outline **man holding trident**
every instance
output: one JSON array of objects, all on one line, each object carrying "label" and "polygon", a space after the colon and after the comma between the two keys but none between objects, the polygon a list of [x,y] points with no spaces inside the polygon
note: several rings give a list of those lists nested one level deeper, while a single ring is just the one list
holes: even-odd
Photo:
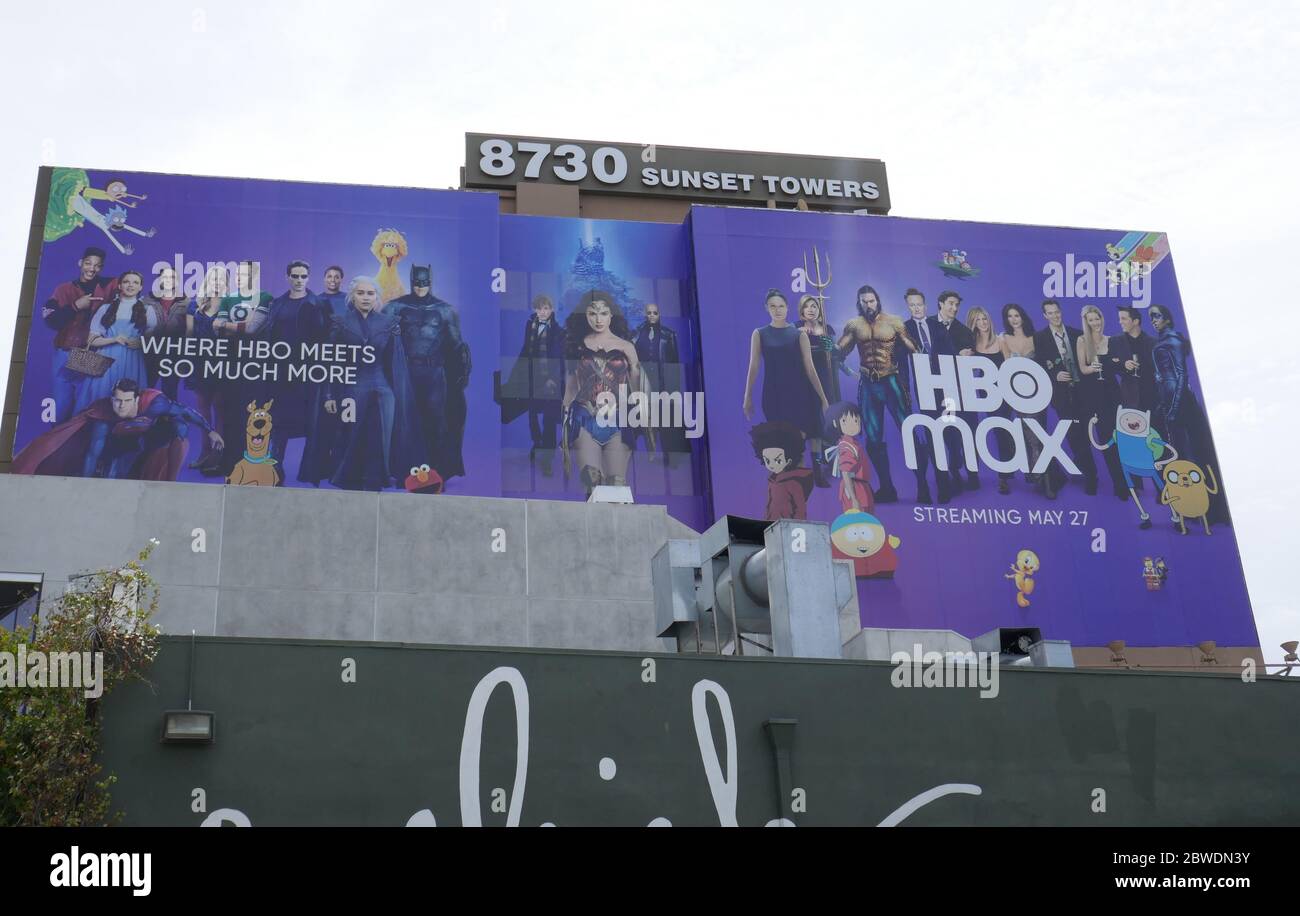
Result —
[{"label": "man holding trident", "polygon": [[[877,292],[870,285],[864,285],[857,291],[857,308],[859,315],[847,322],[835,348],[844,355],[856,346],[860,362],[858,398],[867,452],[882,484],[874,497],[877,503],[897,502],[898,497],[892,481],[884,433],[884,415],[887,409],[901,431],[905,418],[910,412],[909,398],[899,378],[899,364],[896,351],[900,341],[909,353],[918,352],[918,348],[908,334],[901,318],[884,312]],[[924,468],[917,471],[917,502],[929,502],[931,498],[924,476]]]}]

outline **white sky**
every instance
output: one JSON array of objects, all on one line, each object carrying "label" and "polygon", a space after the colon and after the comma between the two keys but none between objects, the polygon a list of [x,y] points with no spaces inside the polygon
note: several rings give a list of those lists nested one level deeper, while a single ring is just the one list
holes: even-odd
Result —
[{"label": "white sky", "polygon": [[1267,662],[1280,661],[1279,642],[1300,636],[1300,604],[1291,577],[1300,511],[1300,432],[1287,425],[1291,386],[1300,389],[1294,267],[1300,259],[1300,101],[1300,5],[1293,3],[887,3],[399,3],[62,3],[6,3],[0,16],[8,46],[0,62],[6,142],[0,147],[0,283],[11,292],[0,307],[0,354],[9,354],[38,165],[53,164],[110,169],[432,187],[456,186],[465,130],[879,158],[887,162],[894,215],[1168,231]]}]

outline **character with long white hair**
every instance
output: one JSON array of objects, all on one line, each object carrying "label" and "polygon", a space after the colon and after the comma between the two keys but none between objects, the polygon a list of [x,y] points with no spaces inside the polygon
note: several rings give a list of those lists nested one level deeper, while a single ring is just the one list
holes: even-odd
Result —
[{"label": "character with long white hair", "polygon": [[355,380],[351,385],[332,381],[323,386],[323,409],[330,418],[339,417],[339,424],[324,424],[338,431],[334,436],[313,436],[304,459],[306,478],[327,479],[337,488],[378,491],[404,480],[410,467],[424,461],[411,446],[416,440],[412,396],[398,321],[382,309],[380,284],[372,277],[353,277],[342,313],[331,318],[329,343],[373,352],[371,362],[360,356],[355,363]]}]

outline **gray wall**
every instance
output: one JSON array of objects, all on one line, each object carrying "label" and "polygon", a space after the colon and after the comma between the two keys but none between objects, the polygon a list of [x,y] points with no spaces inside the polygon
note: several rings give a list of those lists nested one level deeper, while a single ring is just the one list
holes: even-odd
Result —
[{"label": "gray wall", "polygon": [[[0,569],[44,574],[46,597],[60,594],[70,575],[127,562],[153,537],[160,541],[148,566],[160,585],[158,623],[165,633],[458,644],[644,651],[667,648],[655,635],[649,560],[667,537],[693,537],[691,530],[668,516],[663,506],[593,505],[572,502],[307,490],[0,475]],[[196,528],[204,531],[206,550],[195,552]],[[504,551],[493,551],[496,530],[504,534]]]}]

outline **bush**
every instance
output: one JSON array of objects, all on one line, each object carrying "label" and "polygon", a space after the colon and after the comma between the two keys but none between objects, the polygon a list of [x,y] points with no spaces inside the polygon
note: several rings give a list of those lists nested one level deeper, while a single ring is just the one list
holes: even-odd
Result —
[{"label": "bush", "polygon": [[157,585],[143,567],[157,541],[151,541],[135,560],[118,569],[102,570],[80,579],[78,585],[53,602],[44,602],[32,629],[0,630],[0,659],[16,660],[21,645],[29,659],[32,653],[102,653],[102,695],[88,699],[82,686],[18,686],[0,682],[0,826],[91,826],[111,824],[109,789],[116,777],[104,774],[97,760],[100,742],[99,706],[104,696],[124,681],[139,680],[157,655],[159,630],[149,622],[157,608]]}]

